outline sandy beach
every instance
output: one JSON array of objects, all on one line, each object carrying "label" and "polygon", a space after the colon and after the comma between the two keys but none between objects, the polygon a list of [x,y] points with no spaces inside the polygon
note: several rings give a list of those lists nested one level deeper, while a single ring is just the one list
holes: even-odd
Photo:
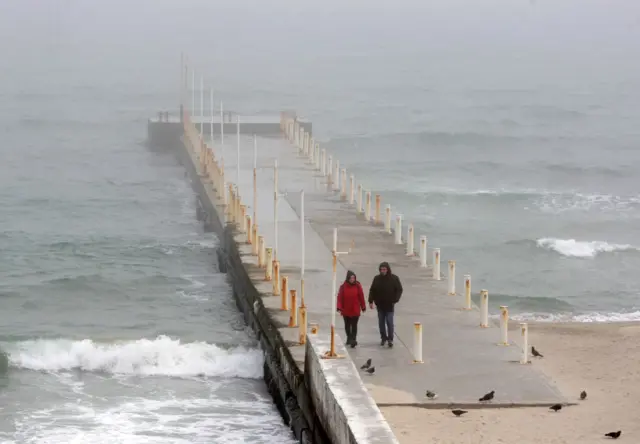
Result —
[{"label": "sandy beach", "polygon": [[[566,407],[557,413],[541,408],[486,409],[473,410],[458,419],[448,410],[434,410],[411,407],[386,407],[380,408],[402,444],[434,443],[449,444],[541,443],[548,444],[580,443],[584,444],[606,442],[605,433],[622,429],[623,434],[617,442],[640,442],[640,423],[637,418],[640,405],[640,323],[591,324],[576,323],[572,324],[530,324],[530,342],[544,355],[544,359],[534,359],[533,363],[551,378],[571,401],[575,400],[579,405]],[[589,392],[586,401],[578,401],[581,390]]]}]

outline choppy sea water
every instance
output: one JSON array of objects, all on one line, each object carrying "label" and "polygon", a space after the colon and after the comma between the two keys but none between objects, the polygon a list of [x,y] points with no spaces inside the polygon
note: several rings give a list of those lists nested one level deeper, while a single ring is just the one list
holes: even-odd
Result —
[{"label": "choppy sea water", "polygon": [[638,268],[640,264],[639,122],[640,109],[637,4],[614,7],[598,0],[562,3],[494,1],[489,15],[483,2],[454,1],[428,6],[403,0],[384,6],[323,2],[321,7],[286,1],[250,5],[199,0],[185,4],[168,1],[83,3],[30,1],[1,6],[0,135],[0,441],[10,443],[68,443],[289,442],[292,437],[274,408],[262,382],[262,357],[236,310],[223,276],[216,272],[215,237],[201,230],[190,185],[173,157],[154,152],[145,146],[146,119],[162,109],[177,109],[180,52],[185,50],[225,108],[250,113],[274,113],[293,108],[313,121],[315,137],[364,183],[401,213],[449,259],[457,259],[458,275],[471,273],[474,290],[489,289],[492,310],[504,303],[520,319],[599,321],[640,319]]}]

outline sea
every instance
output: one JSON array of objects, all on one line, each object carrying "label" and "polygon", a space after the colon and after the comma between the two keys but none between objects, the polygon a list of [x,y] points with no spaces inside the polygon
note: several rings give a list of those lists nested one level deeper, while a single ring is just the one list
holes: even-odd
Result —
[{"label": "sea", "polygon": [[237,311],[225,275],[218,272],[215,235],[204,231],[196,216],[196,200],[188,178],[174,156],[147,146],[146,121],[160,110],[178,112],[181,52],[214,97],[214,107],[250,114],[271,114],[291,109],[314,122],[314,137],[387,204],[442,250],[443,260],[456,259],[458,275],[471,274],[473,290],[488,289],[492,313],[507,304],[515,320],[607,322],[640,320],[640,58],[640,5],[632,2],[596,0],[499,0],[372,3],[359,1],[310,4],[285,0],[258,2],[143,0],[132,1],[27,0],[0,4],[0,317],[0,443],[293,443],[293,437],[276,410],[263,382],[263,354]]}]

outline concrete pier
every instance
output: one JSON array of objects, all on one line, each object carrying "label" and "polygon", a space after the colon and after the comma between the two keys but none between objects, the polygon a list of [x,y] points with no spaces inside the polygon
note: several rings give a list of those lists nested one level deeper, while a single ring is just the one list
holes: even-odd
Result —
[{"label": "concrete pier", "polygon": [[[289,312],[281,310],[281,298],[273,295],[273,283],[266,280],[246,236],[231,225],[220,202],[212,204],[224,224],[230,229],[243,266],[290,355],[304,377],[311,401],[332,442],[366,443],[393,443],[398,442],[376,406],[416,405],[428,408],[471,408],[548,405],[567,401],[550,380],[532,366],[519,364],[520,348],[515,344],[500,346],[500,330],[495,325],[481,329],[478,309],[464,310],[464,295],[450,296],[446,280],[435,280],[431,266],[423,267],[418,256],[407,256],[406,245],[394,243],[395,235],[387,231],[383,225],[364,220],[364,215],[340,196],[340,191],[327,190],[327,178],[314,168],[313,162],[282,136],[278,117],[278,137],[257,137],[257,196],[254,209],[254,143],[252,137],[243,135],[241,120],[240,153],[238,158],[235,123],[222,144],[214,144],[213,151],[219,164],[224,158],[225,180],[235,186],[248,215],[256,214],[253,221],[268,248],[276,246],[273,181],[274,162],[278,165],[278,193],[282,195],[278,205],[277,259],[280,264],[280,276],[288,276],[288,286],[301,292],[300,274],[301,254],[300,190],[305,194],[305,240],[306,260],[304,296],[308,322],[320,325],[317,334],[308,336],[307,344],[299,345],[298,328],[288,326]],[[333,294],[331,287],[333,230],[338,227],[338,250],[350,252],[339,257],[337,282],[342,282],[347,270],[354,270],[366,293],[381,261],[387,261],[403,282],[404,293],[395,311],[395,348],[381,347],[376,312],[369,310],[360,318],[357,349],[345,348],[338,343],[339,358],[326,360],[320,354],[328,348]],[[422,363],[415,363],[414,322],[422,325]],[[192,142],[184,144],[198,170],[203,159]],[[370,357],[376,370],[372,376],[359,371],[360,365]],[[488,405],[479,403],[477,399],[494,389],[496,398]],[[199,179],[212,189],[210,198],[216,194],[207,174],[200,171]],[[428,400],[425,396],[426,389],[438,393],[437,401]],[[382,205],[392,205],[394,213],[403,211],[381,195]],[[362,184],[356,183],[376,195],[373,184]],[[171,122],[157,122],[154,132]],[[338,318],[338,331],[343,337],[342,322]],[[429,239],[429,246],[437,246],[437,239]]]}]

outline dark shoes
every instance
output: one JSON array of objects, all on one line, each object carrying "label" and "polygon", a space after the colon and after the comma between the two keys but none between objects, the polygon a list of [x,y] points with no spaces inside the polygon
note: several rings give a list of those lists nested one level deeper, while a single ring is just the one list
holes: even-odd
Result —
[{"label": "dark shoes", "polygon": [[355,348],[357,345],[358,344],[356,340],[354,339],[347,339],[346,344],[347,345],[351,346],[351,348]]},{"label": "dark shoes", "polygon": [[385,345],[385,343],[387,344],[389,348],[393,348],[393,342],[391,340],[383,339],[382,338],[380,345],[383,346]]},{"label": "dark shoes", "polygon": [[388,346],[389,348],[393,348],[393,343],[392,341],[388,341]]},{"label": "dark shoes", "polygon": [[386,341],[386,339],[382,339],[380,345],[383,346],[385,345]]}]

